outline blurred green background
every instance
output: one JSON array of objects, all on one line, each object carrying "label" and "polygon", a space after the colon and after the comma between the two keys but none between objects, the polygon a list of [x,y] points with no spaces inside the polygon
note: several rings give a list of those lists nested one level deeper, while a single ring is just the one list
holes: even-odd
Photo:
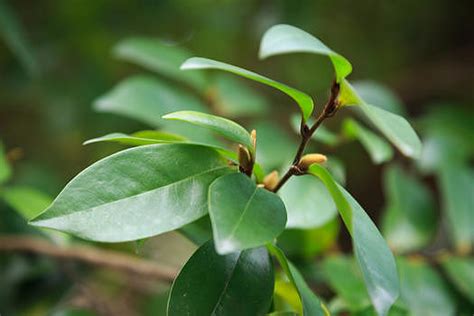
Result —
[{"label": "blurred green background", "polygon": [[[251,69],[311,94],[319,109],[324,104],[334,73],[327,58],[302,54],[279,57],[263,61],[258,61],[258,47],[262,34],[273,24],[286,23],[306,30],[349,59],[355,68],[350,80],[372,80],[391,88],[405,105],[406,115],[426,141],[444,127],[468,151],[462,158],[470,173],[466,183],[472,188],[472,150],[474,89],[474,29],[470,24],[473,7],[471,1],[421,0],[379,1],[372,0],[348,1],[239,1],[233,0],[117,1],[0,1],[0,138],[13,171],[10,185],[27,185],[51,196],[56,196],[66,182],[87,166],[120,147],[112,145],[81,145],[85,140],[118,131],[129,133],[148,127],[142,123],[112,114],[94,112],[92,102],[129,75],[144,72],[141,68],[115,58],[111,50],[120,40],[136,36],[152,37],[187,48],[197,56],[208,57]],[[43,257],[1,252],[0,314],[5,315],[36,315],[73,313],[57,305],[76,287],[91,286],[76,275],[85,267],[56,266],[57,262]],[[385,165],[373,165],[362,147],[354,142],[336,148],[318,148],[321,152],[336,155],[345,165],[348,188],[377,223],[386,204],[382,181]],[[145,314],[156,315],[165,302],[162,293],[167,286],[138,285],[127,291],[120,288],[131,280],[87,270],[98,292],[107,292],[104,301],[71,304],[103,314],[119,315],[108,307],[115,296],[124,298],[122,315]],[[297,111],[291,100],[268,88],[245,81],[246,85],[268,98],[270,107],[266,115],[279,125],[289,140],[297,140],[288,122],[288,117]],[[179,265],[193,248],[179,237],[163,236],[152,246],[145,247],[162,261]],[[0,232],[4,234],[30,234],[33,230],[4,202],[0,207]],[[428,172],[423,181],[434,197],[434,213],[439,214],[442,203],[436,178]],[[441,224],[434,248],[446,246],[445,227]],[[327,127],[338,131],[346,112],[327,122]],[[345,232],[341,232],[337,249],[350,250],[350,243]],[[397,154],[396,161],[411,170],[415,167]],[[134,253],[134,245],[107,246]],[[251,129],[255,123],[244,116],[241,122]],[[449,147],[443,147],[443,159],[451,159]],[[455,154],[458,145],[448,138]]]}]

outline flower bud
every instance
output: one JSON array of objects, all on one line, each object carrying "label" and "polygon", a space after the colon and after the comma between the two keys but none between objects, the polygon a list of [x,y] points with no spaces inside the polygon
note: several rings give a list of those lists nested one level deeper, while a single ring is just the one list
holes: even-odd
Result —
[{"label": "flower bud", "polygon": [[248,175],[252,174],[253,165],[253,161],[250,153],[248,149],[245,147],[239,144],[238,153],[239,167],[240,171]]},{"label": "flower bud", "polygon": [[300,160],[298,164],[298,168],[303,171],[305,171],[313,164],[318,163],[316,164],[321,164],[327,161],[327,157],[325,155],[316,153],[311,153],[313,154],[308,154],[303,156]]},{"label": "flower bud", "polygon": [[277,171],[275,170],[270,173],[266,175],[263,181],[263,184],[265,188],[271,191],[272,190],[273,190],[278,183],[279,179],[279,175]]},{"label": "flower bud", "polygon": [[250,137],[251,135],[252,144],[255,150],[256,148],[256,140],[257,134],[255,129],[254,128],[251,132]]}]

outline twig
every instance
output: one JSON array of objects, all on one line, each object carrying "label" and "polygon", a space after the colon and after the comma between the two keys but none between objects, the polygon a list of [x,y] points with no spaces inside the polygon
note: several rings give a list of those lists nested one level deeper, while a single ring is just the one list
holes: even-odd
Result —
[{"label": "twig", "polygon": [[173,268],[165,266],[161,266],[146,260],[114,251],[95,248],[88,246],[74,246],[62,247],[54,244],[48,241],[26,236],[8,235],[4,235],[0,237],[0,252],[11,251],[16,251],[36,253],[61,259],[82,261],[89,264],[127,272],[150,278],[154,278],[170,282],[176,277],[178,271]]},{"label": "twig", "polygon": [[338,83],[334,82],[331,88],[331,93],[330,97],[328,101],[314,123],[310,129],[302,119],[300,129],[301,141],[294,158],[292,165],[280,180],[276,186],[274,187],[273,192],[276,192],[294,175],[302,174],[301,170],[299,170],[298,165],[303,155],[305,149],[308,143],[312,136],[326,118],[332,117],[337,112],[338,108],[337,99],[339,92],[340,87]]}]

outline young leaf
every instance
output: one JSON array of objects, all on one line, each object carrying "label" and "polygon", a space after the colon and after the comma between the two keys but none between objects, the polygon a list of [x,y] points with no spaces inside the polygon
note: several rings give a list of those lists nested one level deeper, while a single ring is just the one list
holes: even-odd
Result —
[{"label": "young leaf", "polygon": [[180,272],[172,286],[168,304],[168,316],[178,316],[187,315],[191,316],[214,315],[238,316],[243,315],[263,315],[267,313],[271,305],[274,283],[273,267],[268,253],[263,247],[251,249],[222,256],[216,253],[211,240],[199,248],[192,256]]},{"label": "young leaf", "polygon": [[197,145],[183,144],[164,144],[143,146],[125,150],[103,159],[84,170],[71,181],[58,196],[50,207],[32,221],[32,225],[51,228],[71,233],[86,239],[107,242],[117,242],[141,239],[176,229],[201,217],[207,213],[207,194],[210,183],[218,177],[232,171],[225,160],[213,149]]},{"label": "young leaf", "polygon": [[353,87],[345,79],[341,84],[341,89],[338,101],[341,105],[357,105],[371,122],[406,156],[416,159],[420,157],[422,145],[419,137],[407,121],[402,117],[365,102],[357,93]]},{"label": "young leaf", "polygon": [[406,111],[404,107],[403,103],[398,96],[391,91],[388,87],[377,82],[366,80],[361,80],[352,83],[352,86],[361,98],[367,103],[376,105],[387,111],[394,113],[401,116],[406,115]]},{"label": "young leaf", "polygon": [[138,37],[126,39],[118,43],[114,48],[114,55],[121,59],[134,63],[176,80],[184,82],[199,90],[205,89],[207,81],[203,74],[199,73],[184,73],[179,70],[180,66],[184,61],[192,56],[192,54],[180,47],[167,44],[155,38],[143,38]]},{"label": "young leaf", "polygon": [[85,145],[101,142],[112,142],[119,143],[125,145],[137,146],[153,144],[162,143],[171,143],[182,142],[186,140],[184,137],[177,135],[165,132],[150,130],[148,131],[140,131],[129,135],[122,133],[113,133],[109,134],[99,137],[88,140],[83,143]]},{"label": "young leaf", "polygon": [[399,252],[414,251],[426,246],[434,235],[437,226],[434,201],[435,201],[430,191],[418,180],[406,172],[396,165],[391,165],[384,173],[384,186],[387,204],[382,219],[382,230],[383,234],[391,248]]},{"label": "young leaf", "polygon": [[11,174],[11,168],[6,156],[5,153],[3,144],[0,141],[0,184],[7,181],[10,178]]},{"label": "young leaf", "polygon": [[467,258],[459,257],[454,257],[450,256],[445,258],[442,262],[442,267],[446,272],[448,276],[461,293],[468,298],[474,305],[474,257]]},{"label": "young leaf", "polygon": [[313,228],[322,226],[337,215],[336,207],[331,197],[323,183],[319,179],[312,177],[293,177],[280,189],[279,194],[285,204],[287,212],[287,228]]},{"label": "young leaf", "polygon": [[380,234],[375,225],[362,208],[348,192],[336,183],[325,169],[317,164],[313,164],[307,172],[319,178],[320,178],[327,188],[333,198],[346,226],[352,237],[355,255],[362,272],[369,295],[374,306],[379,315],[386,315],[388,311],[399,295],[399,287],[396,267],[394,258],[385,241]]},{"label": "young leaf", "polygon": [[281,24],[282,25],[276,25],[267,30],[262,39],[260,46],[259,57],[262,59],[276,55],[301,52],[318,54],[328,56],[332,62],[336,75],[337,82],[340,82],[352,72],[352,66],[348,60],[341,55],[333,51],[325,45],[318,39],[312,35],[300,29],[293,26]]},{"label": "young leaf", "polygon": [[312,98],[306,94],[288,86],[258,74],[239,67],[238,67],[221,62],[204,58],[194,57],[187,60],[182,64],[181,69],[185,70],[198,69],[216,69],[230,72],[275,88],[286,94],[295,100],[298,104],[301,110],[304,120],[308,119],[312,113],[314,106]]},{"label": "young leaf", "polygon": [[163,123],[161,116],[167,113],[180,110],[188,110],[205,111],[205,107],[199,99],[184,91],[176,88],[162,81],[150,76],[134,76],[121,82],[112,90],[95,101],[94,107],[97,111],[117,114],[141,121],[151,126],[159,126]]},{"label": "young leaf", "polygon": [[178,120],[205,127],[214,131],[231,140],[246,146],[250,149],[253,149],[252,140],[249,133],[240,125],[230,120],[217,116],[199,112],[191,111],[178,111],[180,112],[175,112],[164,115],[163,118],[169,120]]},{"label": "young leaf", "polygon": [[262,188],[257,187],[255,183],[248,177],[241,173],[236,173],[223,176],[214,181],[209,188],[209,213],[211,220],[216,249],[219,254],[225,254],[262,245],[271,241],[275,238],[284,230],[286,222],[286,213],[284,204],[277,195]]},{"label": "young leaf", "polygon": [[1,196],[5,201],[9,205],[26,219],[29,220],[36,216],[47,207],[51,204],[52,200],[50,197],[43,193],[32,188],[20,186],[11,186],[6,188],[1,192]]},{"label": "young leaf", "polygon": [[297,291],[300,298],[301,303],[301,307],[297,312],[301,313],[306,316],[318,316],[329,315],[325,310],[324,306],[312,291],[306,283],[304,279],[300,273],[292,263],[288,261],[285,255],[282,250],[272,244],[267,244],[267,248],[272,255],[276,257],[286,275]]},{"label": "young leaf", "polygon": [[369,130],[364,127],[356,121],[352,119],[346,119],[343,123],[343,130],[346,137],[358,139],[368,152],[372,160],[375,164],[379,164],[391,160],[393,156],[393,150],[391,146],[383,139]]}]

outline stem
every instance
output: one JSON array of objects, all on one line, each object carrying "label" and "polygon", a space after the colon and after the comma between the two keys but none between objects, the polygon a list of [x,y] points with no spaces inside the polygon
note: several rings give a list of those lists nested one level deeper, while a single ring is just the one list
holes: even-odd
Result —
[{"label": "stem", "polygon": [[339,89],[340,87],[338,83],[334,82],[331,88],[331,94],[329,99],[322,111],[317,118],[314,124],[309,128],[302,119],[301,125],[300,129],[301,141],[294,158],[292,165],[279,181],[272,191],[276,193],[293,175],[299,175],[304,173],[299,169],[298,164],[302,157],[304,153],[306,147],[309,141],[313,135],[326,118],[332,117],[338,111],[337,97],[339,93]]}]

